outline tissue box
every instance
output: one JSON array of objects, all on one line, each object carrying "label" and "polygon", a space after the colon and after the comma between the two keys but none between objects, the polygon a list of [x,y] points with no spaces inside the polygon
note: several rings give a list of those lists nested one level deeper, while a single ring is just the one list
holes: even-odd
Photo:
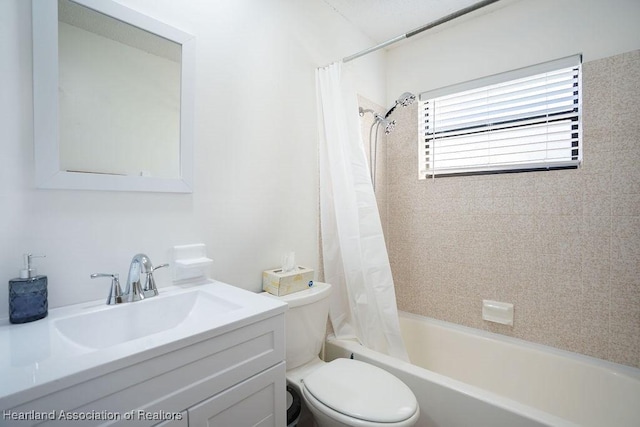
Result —
[{"label": "tissue box", "polygon": [[313,281],[314,270],[300,266],[291,271],[284,273],[282,269],[268,270],[263,272],[263,290],[275,296],[281,296],[306,289],[309,287],[309,283]]}]

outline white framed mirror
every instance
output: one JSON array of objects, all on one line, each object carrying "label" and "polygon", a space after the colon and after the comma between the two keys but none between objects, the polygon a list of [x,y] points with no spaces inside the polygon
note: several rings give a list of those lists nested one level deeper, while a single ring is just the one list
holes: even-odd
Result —
[{"label": "white framed mirror", "polygon": [[193,36],[110,0],[32,0],[33,41],[34,139],[36,184],[37,188],[191,193],[193,184],[193,138],[195,51],[195,40]]}]

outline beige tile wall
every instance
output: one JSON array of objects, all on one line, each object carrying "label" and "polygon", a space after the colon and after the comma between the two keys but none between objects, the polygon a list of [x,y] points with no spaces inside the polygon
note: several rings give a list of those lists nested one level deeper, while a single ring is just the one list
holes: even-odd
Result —
[{"label": "beige tile wall", "polygon": [[[388,138],[386,165],[386,193],[380,201],[399,307],[403,310],[585,354],[628,365],[640,366],[640,50],[583,64],[583,166],[576,170],[445,178],[423,181],[417,180],[417,104],[393,112],[398,125]],[[491,299],[515,303],[515,322],[512,327],[493,324],[481,319],[481,299]]]}]

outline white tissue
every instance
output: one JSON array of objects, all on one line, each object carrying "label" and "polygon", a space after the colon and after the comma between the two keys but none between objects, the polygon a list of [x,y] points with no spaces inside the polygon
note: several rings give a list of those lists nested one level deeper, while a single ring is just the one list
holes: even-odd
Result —
[{"label": "white tissue", "polygon": [[282,261],[282,271],[285,272],[289,272],[294,270],[295,268],[295,252],[291,251],[283,256]]}]

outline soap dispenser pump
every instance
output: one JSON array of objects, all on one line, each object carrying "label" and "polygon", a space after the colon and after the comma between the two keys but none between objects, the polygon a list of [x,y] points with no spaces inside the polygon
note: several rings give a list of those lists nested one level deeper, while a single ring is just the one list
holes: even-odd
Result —
[{"label": "soap dispenser pump", "polygon": [[47,282],[47,276],[36,274],[36,270],[32,266],[32,258],[41,257],[45,255],[24,254],[24,268],[20,270],[20,277],[9,280],[9,301],[10,323],[25,323],[41,319],[48,315]]}]

